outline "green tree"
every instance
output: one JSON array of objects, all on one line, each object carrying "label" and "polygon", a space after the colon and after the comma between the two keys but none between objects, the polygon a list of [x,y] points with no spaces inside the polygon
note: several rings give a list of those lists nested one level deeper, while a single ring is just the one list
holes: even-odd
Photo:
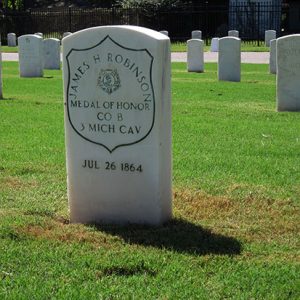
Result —
[{"label": "green tree", "polygon": [[147,10],[151,10],[151,11],[155,10],[164,9],[168,9],[175,8],[181,5],[182,5],[183,1],[177,0],[119,0],[116,4],[123,8],[130,8],[135,7]]},{"label": "green tree", "polygon": [[197,5],[208,4],[217,4],[221,1],[225,2],[227,1],[228,3],[228,0],[215,0],[211,1],[207,0],[117,0],[116,2],[118,6],[125,8],[137,7],[140,8],[150,10],[170,9],[175,8],[193,8],[197,6]]},{"label": "green tree", "polygon": [[3,3],[3,7],[4,9],[19,10],[23,9],[23,0],[4,0],[2,1]]}]

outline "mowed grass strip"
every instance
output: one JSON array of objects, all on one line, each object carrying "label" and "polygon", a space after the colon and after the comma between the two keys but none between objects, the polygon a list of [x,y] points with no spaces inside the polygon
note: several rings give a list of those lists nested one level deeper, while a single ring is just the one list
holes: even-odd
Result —
[{"label": "mowed grass strip", "polygon": [[172,88],[173,98],[173,129],[174,181],[176,186],[192,186],[214,195],[225,195],[240,198],[251,195],[256,197],[284,199],[289,198],[295,200],[300,199],[300,158],[299,154],[300,144],[300,113],[276,113],[275,76],[268,74],[267,65],[243,65],[242,82],[238,83],[230,82],[217,82],[216,64],[207,64],[204,74],[186,73],[184,64],[173,64],[173,84]]},{"label": "mowed grass strip", "polygon": [[[260,42],[260,44],[258,47],[256,42],[243,42],[242,40],[241,45],[241,51],[244,52],[269,52],[269,47],[264,46],[264,42]],[[185,42],[172,42],[171,47],[171,51],[174,52],[186,52],[187,50],[187,43]],[[210,42],[207,44],[205,40],[204,43],[204,51],[210,51],[211,47]]]},{"label": "mowed grass strip", "polygon": [[296,113],[275,113],[275,78],[264,65],[243,65],[242,83],[217,82],[216,64],[206,64],[204,74],[187,73],[185,63],[172,63],[174,220],[164,225],[156,227],[140,226],[88,226],[69,223],[67,204],[61,71],[46,71],[44,78],[18,78],[17,63],[3,62],[4,100],[0,102],[0,297],[4,299],[42,299],[46,298],[73,299],[99,298],[108,299],[140,298],[145,299],[299,299],[299,238],[300,160],[299,156],[300,136],[300,115]]},{"label": "mowed grass strip", "polygon": [[[264,46],[262,42],[261,41],[260,46],[258,46],[252,43],[242,42],[241,47],[241,51],[246,52],[269,52],[269,47]],[[172,42],[171,47],[171,51],[174,52],[186,52],[187,50],[187,46],[186,42]],[[18,51],[18,47],[14,47],[2,46],[1,49],[3,53],[17,53]],[[204,45],[204,51],[210,51],[210,45],[206,45],[206,42]]]}]

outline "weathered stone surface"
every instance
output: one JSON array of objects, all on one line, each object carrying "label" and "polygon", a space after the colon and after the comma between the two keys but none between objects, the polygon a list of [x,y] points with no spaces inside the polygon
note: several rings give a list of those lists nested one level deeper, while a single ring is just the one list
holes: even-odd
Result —
[{"label": "weathered stone surface", "polygon": [[77,32],[63,39],[63,57],[66,143],[67,157],[68,191],[71,222],[94,223],[134,223],[159,224],[170,219],[172,215],[171,170],[171,112],[170,89],[170,39],[164,35],[149,29],[133,26],[106,26],[92,28]]},{"label": "weathered stone surface", "polygon": [[8,33],[7,36],[7,42],[9,47],[16,47],[17,45],[16,38],[16,34],[14,33]]},{"label": "weathered stone surface", "polygon": [[218,79],[226,81],[234,81],[239,82],[241,79],[241,39],[234,37],[224,37],[219,40],[219,46],[218,69]]},{"label": "weathered stone surface", "polygon": [[228,32],[228,36],[233,37],[237,37],[238,39],[239,35],[239,31],[235,30],[231,30],[229,31]]},{"label": "weathered stone surface", "polygon": [[198,30],[194,30],[193,32],[192,30],[191,38],[194,39],[200,39],[201,41],[202,37],[202,31]]},{"label": "weathered stone surface", "polygon": [[54,38],[44,39],[43,43],[44,49],[43,47],[44,59],[44,69],[60,69],[60,40]]},{"label": "weathered stone surface", "polygon": [[212,38],[211,43],[211,52],[218,52],[219,50],[219,38]]},{"label": "weathered stone surface", "polygon": [[272,74],[276,74],[277,63],[276,62],[276,43],[277,43],[276,39],[274,39],[270,41],[270,53],[269,68],[269,72]]},{"label": "weathered stone surface", "polygon": [[63,38],[64,38],[72,34],[72,32],[64,32],[63,34]]},{"label": "weathered stone surface", "polygon": [[162,31],[160,31],[160,33],[165,35],[168,36],[169,36],[169,35],[168,31],[164,30]]},{"label": "weathered stone surface", "polygon": [[277,39],[277,111],[300,111],[300,44],[300,34],[295,34],[293,35],[285,36]]},{"label": "weathered stone surface", "polygon": [[197,39],[192,39],[187,41],[187,67],[189,72],[203,72],[204,70],[204,44],[203,40]]},{"label": "weathered stone surface", "polygon": [[43,40],[40,36],[34,35],[24,35],[19,37],[18,36],[19,58],[19,68],[21,77],[43,77]]},{"label": "weathered stone surface", "polygon": [[276,39],[276,31],[274,30],[269,30],[265,31],[265,45],[268,47],[270,47],[270,41],[274,39]]}]

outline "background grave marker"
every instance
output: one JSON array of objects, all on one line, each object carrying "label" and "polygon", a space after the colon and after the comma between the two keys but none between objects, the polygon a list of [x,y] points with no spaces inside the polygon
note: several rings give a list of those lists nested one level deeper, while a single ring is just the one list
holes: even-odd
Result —
[{"label": "background grave marker", "polygon": [[229,31],[228,32],[228,36],[235,37],[237,37],[238,39],[239,35],[239,31],[235,30],[231,30]]},{"label": "background grave marker", "polygon": [[8,33],[7,36],[7,42],[9,47],[16,47],[17,43],[16,42],[16,34],[14,33]]},{"label": "background grave marker", "polygon": [[19,68],[21,77],[43,77],[43,40],[40,36],[36,35],[24,35],[19,37],[18,36],[19,58]]},{"label": "background grave marker", "polygon": [[272,74],[276,74],[277,63],[276,60],[276,43],[277,43],[276,39],[274,39],[270,41],[270,55],[269,68],[269,72]]},{"label": "background grave marker", "polygon": [[276,31],[274,30],[269,30],[265,31],[265,45],[268,47],[270,47],[270,41],[274,39],[276,39]]},{"label": "background grave marker", "polygon": [[59,70],[60,68],[60,39],[50,38],[48,39],[43,40],[43,52],[44,68],[47,69],[55,69]]},{"label": "background grave marker", "polygon": [[220,39],[219,40],[219,45],[218,68],[218,80],[233,81],[239,82],[241,79],[241,39],[234,37],[225,37]]},{"label": "background grave marker", "polygon": [[282,37],[277,39],[277,96],[277,111],[300,111],[300,45],[300,34],[295,34]]},{"label": "background grave marker", "polygon": [[204,70],[204,44],[203,40],[197,39],[192,39],[187,41],[187,67],[189,72],[203,72]]},{"label": "background grave marker", "polygon": [[202,31],[198,30],[194,30],[193,32],[192,30],[191,38],[194,39],[202,39]]}]

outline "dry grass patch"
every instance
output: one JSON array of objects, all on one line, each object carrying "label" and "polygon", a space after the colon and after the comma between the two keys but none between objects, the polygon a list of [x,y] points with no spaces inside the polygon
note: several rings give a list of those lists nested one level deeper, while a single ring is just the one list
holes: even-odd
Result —
[{"label": "dry grass patch", "polygon": [[271,199],[266,199],[256,198],[255,195],[251,195],[241,201],[228,198],[206,195],[200,191],[182,190],[176,190],[174,194],[175,210],[180,216],[189,220],[211,226],[217,233],[229,233],[235,237],[244,239],[248,241],[255,241],[284,242],[288,239],[296,241],[295,239],[300,231],[299,221],[300,211],[299,206],[289,200],[275,201]]},{"label": "dry grass patch", "polygon": [[19,235],[23,235],[37,239],[45,239],[49,240],[56,241],[71,243],[86,243],[91,245],[96,248],[101,247],[111,248],[111,244],[121,240],[116,237],[108,235],[100,231],[93,230],[89,227],[79,224],[69,224],[68,220],[59,217],[53,219],[47,218],[46,222],[41,225],[33,224],[29,224],[25,226],[16,228],[16,230]]},{"label": "dry grass patch", "polygon": [[1,178],[0,179],[0,190],[9,189],[15,189],[20,190],[20,189],[36,187],[38,186],[37,181],[33,179],[27,180],[26,181],[21,179],[20,177],[16,177],[8,176],[9,177]]}]

